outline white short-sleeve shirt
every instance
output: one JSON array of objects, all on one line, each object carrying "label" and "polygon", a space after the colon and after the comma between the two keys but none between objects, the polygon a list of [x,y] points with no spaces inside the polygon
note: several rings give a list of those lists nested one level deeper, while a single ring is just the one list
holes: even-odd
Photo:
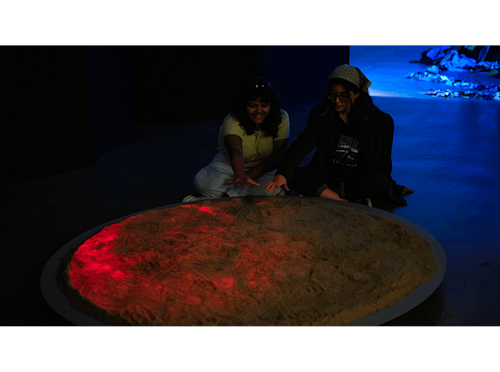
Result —
[{"label": "white short-sleeve shirt", "polygon": [[271,154],[273,150],[273,142],[275,141],[289,138],[290,134],[289,116],[286,111],[282,110],[282,120],[278,127],[277,137],[265,136],[261,130],[255,131],[253,135],[248,135],[237,119],[230,114],[226,116],[220,129],[218,139],[218,150],[229,163],[229,156],[224,144],[224,137],[231,134],[239,136],[242,140],[244,168],[252,168],[263,163]]}]

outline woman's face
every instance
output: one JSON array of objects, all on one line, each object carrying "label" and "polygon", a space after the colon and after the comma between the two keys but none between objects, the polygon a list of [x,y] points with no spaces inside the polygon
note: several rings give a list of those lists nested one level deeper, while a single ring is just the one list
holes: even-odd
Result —
[{"label": "woman's face", "polygon": [[255,100],[256,101],[251,101],[247,103],[246,109],[248,114],[251,119],[256,125],[260,125],[264,121],[268,115],[270,111],[270,102],[262,102],[260,97]]},{"label": "woman's face", "polygon": [[330,87],[329,93],[330,99],[335,109],[338,113],[347,114],[349,113],[351,108],[354,103],[356,98],[361,94],[359,93],[354,93],[351,91],[346,91],[343,86],[338,84],[335,84]]}]

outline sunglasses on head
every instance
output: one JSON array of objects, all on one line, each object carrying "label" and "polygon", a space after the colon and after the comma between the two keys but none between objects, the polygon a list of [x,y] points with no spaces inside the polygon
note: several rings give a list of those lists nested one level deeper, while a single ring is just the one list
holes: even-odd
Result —
[{"label": "sunglasses on head", "polygon": [[265,88],[270,87],[270,83],[260,80],[254,80],[252,81],[251,81],[246,84],[246,88],[253,89]]}]

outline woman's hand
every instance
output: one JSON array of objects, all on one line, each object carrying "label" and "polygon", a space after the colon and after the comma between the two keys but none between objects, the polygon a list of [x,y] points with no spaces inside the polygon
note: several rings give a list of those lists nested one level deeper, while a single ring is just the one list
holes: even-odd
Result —
[{"label": "woman's hand", "polygon": [[283,186],[287,191],[290,191],[287,185],[287,181],[285,177],[280,174],[276,174],[272,181],[264,188],[268,193],[276,195],[280,190]]},{"label": "woman's hand", "polygon": [[246,175],[242,176],[233,175],[233,181],[227,182],[222,185],[232,185],[234,184],[238,186],[249,186],[247,185],[254,186],[260,186],[260,184],[255,182],[251,178]]}]

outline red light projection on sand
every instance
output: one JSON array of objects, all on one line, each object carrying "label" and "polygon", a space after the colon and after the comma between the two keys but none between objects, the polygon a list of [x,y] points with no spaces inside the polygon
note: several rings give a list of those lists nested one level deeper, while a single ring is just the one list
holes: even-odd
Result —
[{"label": "red light projection on sand", "polygon": [[87,241],[75,252],[70,267],[69,274],[72,286],[93,303],[115,315],[120,315],[141,324],[161,324],[182,325],[208,323],[215,324],[220,320],[255,307],[264,296],[273,297],[287,277],[297,277],[303,275],[310,266],[310,254],[305,241],[295,241],[279,232],[261,230],[258,224],[250,224],[232,215],[225,210],[223,201],[217,207],[204,203],[152,211],[132,217],[121,223],[109,226]]}]

